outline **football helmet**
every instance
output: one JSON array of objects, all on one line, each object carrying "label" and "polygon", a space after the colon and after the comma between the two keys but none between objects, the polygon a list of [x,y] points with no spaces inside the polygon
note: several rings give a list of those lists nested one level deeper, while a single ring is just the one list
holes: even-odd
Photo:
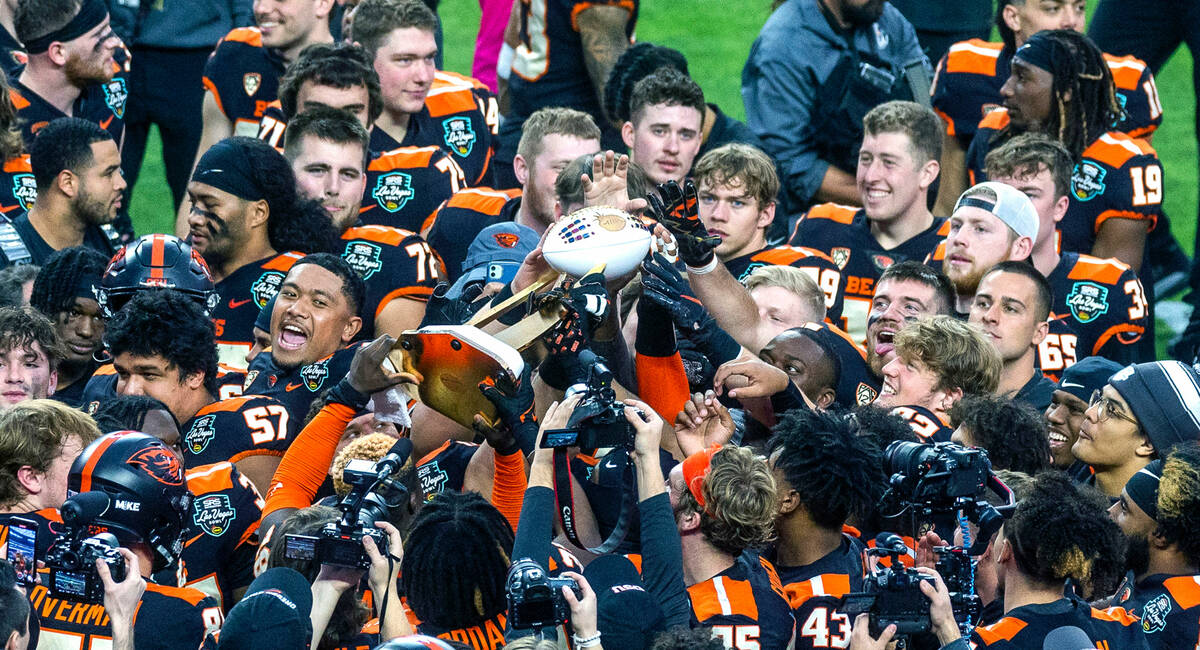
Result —
[{"label": "football helmet", "polygon": [[117,252],[110,261],[101,280],[97,300],[106,316],[110,317],[123,306],[137,291],[148,288],[170,288],[181,292],[198,301],[208,316],[219,301],[210,269],[202,257],[186,242],[174,236],[162,234],[144,235]]}]

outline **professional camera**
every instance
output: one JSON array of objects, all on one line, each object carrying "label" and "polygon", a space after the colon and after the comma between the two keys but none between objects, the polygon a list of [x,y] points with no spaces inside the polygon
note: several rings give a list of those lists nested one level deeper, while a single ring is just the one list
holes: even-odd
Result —
[{"label": "professional camera", "polygon": [[[565,428],[545,431],[541,447],[555,449],[573,447],[592,449],[619,447],[632,451],[637,431],[625,417],[623,404],[617,399],[611,386],[612,374],[605,364],[604,359],[585,349],[579,355],[580,362],[588,368],[587,378],[580,390],[574,391],[582,394],[581,399],[574,409]],[[568,388],[568,396],[573,394]]]},{"label": "professional camera", "polygon": [[[901,536],[882,532],[876,539],[876,547],[864,550],[864,569],[867,573],[864,582],[864,592],[845,594],[837,609],[852,620],[860,613],[869,613],[869,628],[872,636],[878,637],[888,625],[895,625],[898,637],[927,632],[931,629],[930,602],[920,588],[920,583],[924,581],[934,582],[934,578],[912,569],[906,569],[900,559],[909,552]],[[883,557],[890,558],[888,566],[882,566],[879,561]]]},{"label": "professional camera", "polygon": [[371,563],[363,544],[364,537],[371,536],[380,552],[387,553],[388,539],[385,531],[375,526],[376,521],[386,520],[392,510],[403,505],[408,497],[408,489],[392,477],[395,471],[404,465],[412,451],[412,442],[402,438],[377,462],[359,459],[349,461],[343,471],[343,481],[352,488],[339,504],[342,516],[338,521],[327,523],[317,536],[288,534],[285,538],[284,554],[287,559],[316,561],[322,564],[364,569],[369,568]]},{"label": "professional camera", "polygon": [[82,528],[78,528],[58,538],[45,556],[44,562],[49,571],[49,592],[51,596],[90,603],[103,603],[104,586],[94,562],[98,559],[107,564],[113,580],[119,582],[125,579],[126,567],[124,559],[117,550],[119,546],[117,538],[109,533],[101,533],[88,537],[84,536]]},{"label": "professional camera", "polygon": [[551,628],[566,621],[569,613],[569,607],[561,591],[564,586],[571,588],[578,599],[582,599],[582,593],[575,581],[568,578],[549,578],[538,563],[528,558],[521,558],[510,567],[506,581],[506,595],[508,607],[508,621],[512,629],[530,629]]}]

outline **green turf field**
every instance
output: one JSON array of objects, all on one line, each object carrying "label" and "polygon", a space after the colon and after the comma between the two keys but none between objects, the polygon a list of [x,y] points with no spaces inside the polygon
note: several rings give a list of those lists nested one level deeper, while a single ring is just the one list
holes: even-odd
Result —
[{"label": "green turf field", "polygon": [[[643,1],[636,33],[637,39],[671,46],[685,53],[691,72],[709,98],[729,114],[740,118],[745,115],[739,92],[741,71],[751,44],[768,15],[769,0],[750,0],[730,5],[712,0]],[[1153,139],[1166,174],[1165,209],[1170,216],[1173,229],[1186,251],[1191,251],[1196,226],[1197,204],[1197,152],[1192,115],[1196,109],[1191,86],[1191,56],[1182,47],[1158,75],[1157,83],[1166,118]],[[157,138],[152,134],[144,169],[130,205],[137,232],[170,232],[173,221],[170,196],[165,184]],[[443,0],[438,10],[444,23],[446,68],[469,74],[479,16],[476,0]],[[1167,336],[1160,328],[1160,349]]]}]

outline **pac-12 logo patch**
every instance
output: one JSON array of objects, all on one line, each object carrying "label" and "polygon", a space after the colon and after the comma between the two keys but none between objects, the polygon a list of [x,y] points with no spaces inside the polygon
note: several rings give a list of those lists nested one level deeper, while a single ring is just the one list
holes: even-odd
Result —
[{"label": "pac-12 logo patch", "polygon": [[264,308],[270,300],[276,296],[280,288],[285,277],[283,273],[273,271],[262,274],[251,286],[251,291],[255,301],[260,309]]},{"label": "pac-12 logo patch", "polygon": [[370,243],[359,241],[352,241],[347,243],[342,258],[366,281],[382,268],[381,255],[381,250],[379,246]]},{"label": "pac-12 logo patch", "polygon": [[380,177],[372,191],[372,195],[380,207],[389,212],[396,212],[403,208],[415,193],[412,187],[412,180],[410,174],[399,172],[393,172]]},{"label": "pac-12 logo patch", "polygon": [[306,386],[311,392],[315,392],[319,390],[328,376],[327,359],[302,367],[300,375]]},{"label": "pac-12 logo patch", "polygon": [[469,155],[477,138],[469,119],[461,117],[455,117],[443,120],[444,141],[451,150],[462,158]]},{"label": "pac-12 logo patch", "polygon": [[1087,323],[1104,314],[1108,311],[1108,288],[1091,282],[1076,282],[1065,300],[1073,316],[1081,323]]},{"label": "pac-12 logo patch", "polygon": [[36,201],[37,193],[36,179],[32,174],[26,173],[23,173],[13,176],[13,195],[24,211],[29,211],[33,206]]},{"label": "pac-12 logo patch", "polygon": [[215,415],[210,414],[201,417],[196,420],[184,437],[185,447],[195,454],[199,454],[205,450],[208,445],[215,437],[215,429],[214,427]]},{"label": "pac-12 logo patch", "polygon": [[117,118],[123,119],[128,97],[126,82],[124,78],[118,77],[113,79],[104,85],[105,102],[110,109]]},{"label": "pac-12 logo patch", "polygon": [[1170,598],[1165,594],[1160,594],[1147,602],[1142,613],[1142,625],[1144,633],[1156,633],[1162,631],[1166,626],[1166,619],[1172,608]]},{"label": "pac-12 logo patch", "polygon": [[878,391],[871,386],[863,382],[860,382],[856,389],[856,405],[863,406],[873,403],[878,395]]},{"label": "pac-12 logo patch", "polygon": [[851,254],[851,249],[844,247],[833,247],[830,252],[830,256],[839,269],[845,270],[844,269],[850,258]]},{"label": "pac-12 logo patch", "polygon": [[261,85],[262,78],[260,73],[253,72],[247,73],[243,76],[243,88],[247,95],[248,96],[253,97]]},{"label": "pac-12 logo patch", "polygon": [[236,516],[236,510],[232,506],[228,495],[222,494],[210,494],[198,498],[193,504],[193,523],[208,535],[219,537],[225,533]]},{"label": "pac-12 logo patch", "polygon": [[1079,201],[1088,201],[1104,193],[1106,186],[1104,181],[1107,171],[1092,162],[1082,162],[1076,166],[1072,176],[1072,192]]}]

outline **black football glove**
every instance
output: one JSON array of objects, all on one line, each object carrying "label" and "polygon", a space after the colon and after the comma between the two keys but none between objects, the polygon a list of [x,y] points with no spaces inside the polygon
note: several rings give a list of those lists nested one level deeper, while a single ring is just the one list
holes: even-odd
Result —
[{"label": "black football glove", "polygon": [[484,284],[478,283],[470,283],[465,286],[461,295],[452,299],[446,296],[451,287],[449,283],[442,282],[437,285],[427,302],[426,309],[420,327],[432,325],[459,325],[465,323],[477,311],[477,306],[472,304],[482,292]]},{"label": "black football glove", "polygon": [[580,319],[580,325],[584,327],[585,334],[589,336],[608,314],[611,305],[603,273],[591,273],[581,278],[564,291],[561,299],[563,304]]},{"label": "black football glove", "polygon": [[530,443],[530,451],[536,438],[538,427],[534,411],[534,391],[531,378],[532,368],[531,364],[526,364],[519,380],[515,382],[506,372],[495,379],[489,378],[478,385],[479,390],[496,408],[501,424],[498,428],[493,429],[477,424],[475,428],[481,432],[493,448],[503,455],[513,453],[518,445],[524,450],[526,440]]},{"label": "black football glove", "polygon": [[580,353],[588,348],[589,338],[579,323],[583,319],[571,312],[554,326],[543,338],[543,342],[547,347],[549,353],[539,368],[539,375],[546,384],[558,390],[563,390],[586,379],[587,371],[579,357]]},{"label": "black football glove", "polygon": [[663,255],[657,253],[642,263],[643,297],[663,308],[671,317],[676,326],[685,333],[698,332],[711,318],[699,300],[694,297],[687,282]]},{"label": "black football glove", "polygon": [[698,201],[695,186],[691,179],[687,179],[682,187],[676,182],[672,181],[656,186],[657,193],[651,193],[646,196],[651,214],[658,222],[663,224],[676,240],[681,258],[685,264],[694,268],[704,267],[712,261],[714,255],[713,251],[721,242],[721,238],[710,234],[698,216]]}]

